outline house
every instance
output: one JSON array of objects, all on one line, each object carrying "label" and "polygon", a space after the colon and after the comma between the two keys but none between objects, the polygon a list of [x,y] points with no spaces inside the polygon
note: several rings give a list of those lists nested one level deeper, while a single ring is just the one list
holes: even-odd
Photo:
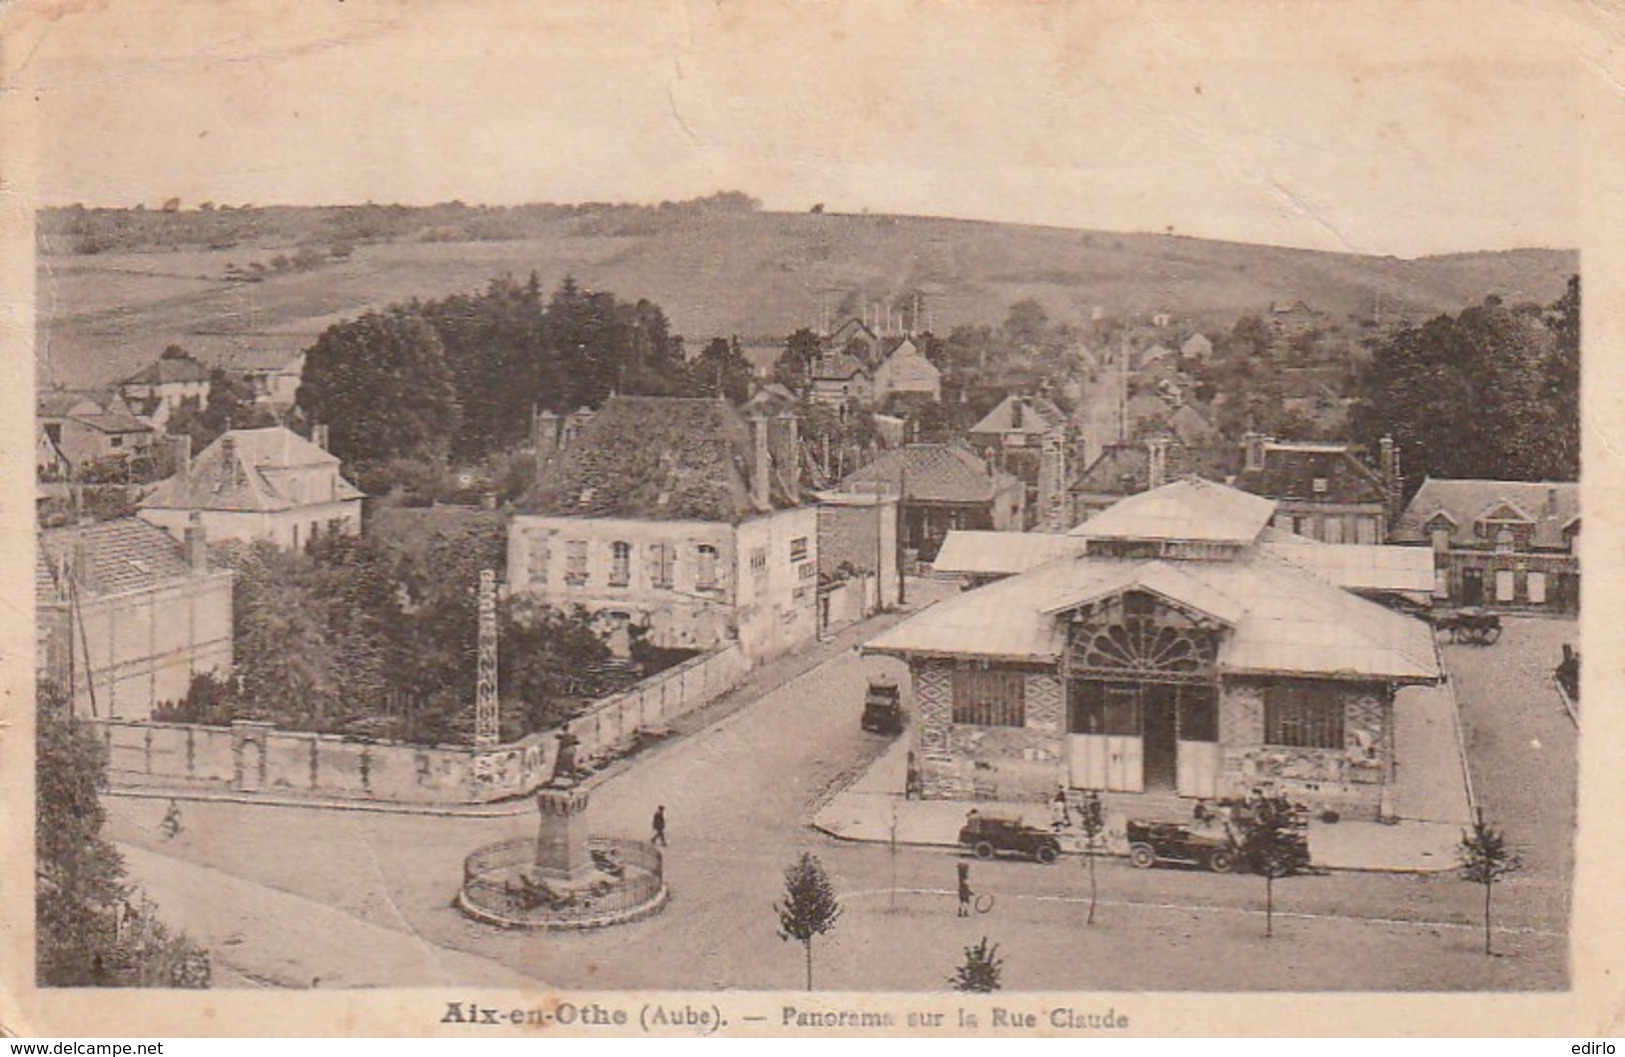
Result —
[{"label": "house", "polygon": [[340,460],[324,449],[325,427],[316,426],[313,443],[280,426],[259,428],[228,430],[194,459],[183,457],[176,475],[161,482],[139,506],[139,516],[180,538],[194,513],[200,514],[203,528],[213,540],[268,541],[284,548],[299,549],[322,534],[359,535],[363,494],[340,474]]},{"label": "house", "polygon": [[1355,446],[1344,443],[1284,441],[1249,433],[1240,445],[1219,443],[1188,444],[1169,433],[1151,435],[1138,444],[1110,445],[1073,483],[1070,490],[1073,520],[1082,522],[1113,506],[1118,500],[1188,475],[1228,485],[1276,501],[1273,523],[1280,529],[1323,542],[1374,544],[1385,541],[1396,505],[1398,478],[1397,458],[1390,445],[1385,445],[1381,472],[1366,465]]},{"label": "house", "polygon": [[36,416],[39,429],[73,470],[109,461],[126,463],[149,455],[154,442],[154,429],[138,418],[118,394],[88,391],[46,390],[37,395]]},{"label": "house", "polygon": [[508,591],[554,606],[583,606],[610,625],[612,644],[623,651],[636,628],[661,648],[711,649],[735,641],[752,661],[777,655],[810,640],[816,632],[819,559],[818,511],[804,500],[800,489],[798,424],[793,414],[747,420],[723,400],[615,396],[596,412],[576,413],[541,431],[537,483],[519,503],[508,530]]},{"label": "house", "polygon": [[1229,481],[1240,467],[1240,450],[1227,444],[1192,445],[1181,443],[1166,433],[1141,441],[1106,445],[1098,457],[1075,478],[1070,487],[1071,522],[1075,525],[1093,518],[1128,497],[1188,475],[1222,483]]},{"label": "house", "polygon": [[1171,361],[1174,357],[1174,352],[1158,342],[1134,355],[1132,365],[1135,369],[1142,370],[1164,361]]},{"label": "house", "polygon": [[1306,332],[1316,326],[1322,315],[1301,300],[1277,300],[1270,305],[1269,323],[1278,337],[1292,337]]},{"label": "house", "polygon": [[275,409],[288,409],[295,405],[304,367],[305,351],[291,352],[284,348],[268,348],[254,347],[224,349],[219,353],[222,364],[228,373],[239,379],[251,389],[256,403]]},{"label": "house", "polygon": [[933,401],[941,401],[941,372],[923,353],[909,335],[895,340],[873,371],[873,398],[876,406],[884,406],[888,400],[896,396],[911,396],[918,399]]},{"label": "house", "polygon": [[967,432],[970,446],[993,464],[1021,479],[1027,490],[1025,503],[1030,527],[1041,522],[1051,531],[1061,531],[1070,526],[1066,505],[1067,463],[1070,453],[1066,414],[1045,396],[1009,395]]},{"label": "house", "polygon": [[824,493],[817,506],[817,540],[819,591],[819,634],[825,634],[879,610],[892,608],[899,602],[902,588],[897,533],[899,523],[898,498],[890,495]]},{"label": "house", "polygon": [[881,340],[878,334],[860,319],[854,317],[848,319],[828,335],[825,345],[827,349],[852,355],[864,363],[866,369],[872,371],[881,361]]},{"label": "house", "polygon": [[194,674],[229,674],[233,661],[232,573],[209,563],[202,526],[192,521],[181,542],[139,518],[121,518],[77,527],[42,530],[38,536],[35,566],[37,671],[70,691],[75,715],[147,720],[158,704],[184,699]]},{"label": "house", "polygon": [[822,354],[814,363],[810,375],[810,400],[826,406],[842,408],[854,403],[866,407],[872,404],[874,391],[869,372],[858,358],[843,352]]},{"label": "house", "polygon": [[1435,686],[1444,678],[1429,625],[1353,594],[1308,563],[1294,562],[1268,545],[1275,505],[1267,499],[1201,480],[1188,479],[1128,498],[1075,531],[1083,548],[938,603],[866,643],[864,652],[898,657],[910,666],[915,701],[911,736],[925,798],[1044,802],[1061,787],[1201,798],[1242,795],[1264,783],[1314,807],[1366,819],[1390,815],[1390,788],[1406,748],[1395,744],[1395,714],[1412,686]]},{"label": "house", "polygon": [[1288,531],[1328,543],[1378,544],[1387,539],[1393,493],[1383,475],[1365,464],[1352,444],[1282,441],[1256,434],[1247,434],[1242,443],[1244,457],[1233,483],[1239,489],[1276,500],[1275,525]]},{"label": "house", "polygon": [[1430,478],[1425,480],[1398,520],[1392,535],[1393,543],[1431,547],[1437,575],[1435,597],[1458,606],[1491,605],[1577,613],[1580,599],[1578,539],[1580,529],[1579,484],[1572,482],[1524,482]]},{"label": "house", "polygon": [[1182,444],[1188,447],[1195,447],[1213,445],[1220,442],[1221,435],[1218,429],[1203,412],[1190,402],[1184,402],[1167,417],[1168,431]]},{"label": "house", "polygon": [[199,411],[207,406],[210,386],[210,372],[204,365],[177,346],[171,346],[153,363],[120,383],[119,394],[130,409],[158,430],[163,430],[183,401],[191,401]]},{"label": "house", "polygon": [[1020,531],[1023,527],[1025,489],[1019,479],[989,464],[963,446],[941,443],[911,444],[882,453],[873,462],[842,479],[835,491],[846,494],[901,496],[902,545],[917,552],[921,561],[931,561],[948,532],[955,529],[982,529],[1000,531]]},{"label": "house", "polygon": [[1204,334],[1197,332],[1187,338],[1180,348],[1180,356],[1185,359],[1204,362],[1211,358],[1213,353],[1213,344]]}]

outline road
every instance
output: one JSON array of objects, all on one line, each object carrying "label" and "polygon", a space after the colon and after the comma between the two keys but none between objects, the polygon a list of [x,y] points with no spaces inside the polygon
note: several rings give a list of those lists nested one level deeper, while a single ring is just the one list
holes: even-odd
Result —
[{"label": "road", "polygon": [[[1527,989],[1564,987],[1566,977],[1567,838],[1553,826],[1573,785],[1573,734],[1547,722],[1536,661],[1562,623],[1526,630],[1517,622],[1499,646],[1465,656],[1452,647],[1475,751],[1491,754],[1475,768],[1482,797],[1515,836],[1536,835],[1526,872],[1498,892],[1496,946],[1506,956],[1486,959],[1479,946],[1480,892],[1450,875],[1337,874],[1278,882],[1275,939],[1265,940],[1260,879],[1172,870],[1135,871],[1116,859],[1097,864],[1101,905],[1096,926],[1085,927],[1087,876],[1079,859],[1048,868],[1016,861],[974,865],[973,883],[998,901],[989,915],[956,920],[950,891],[958,858],[952,850],[844,844],[811,831],[804,822],[825,796],[871,762],[885,742],[857,729],[866,672],[889,662],[845,653],[772,691],[719,724],[659,749],[595,790],[590,811],[594,832],[644,838],[656,804],[668,809],[670,906],[648,921],[587,934],[518,934],[476,926],[451,909],[463,855],[481,844],[530,832],[532,818],[471,819],[197,803],[186,806],[186,831],[173,842],[158,836],[162,802],[111,799],[114,838],[153,851],[137,874],[165,904],[165,859],[197,864],[335,909],[358,923],[409,936],[420,948],[454,950],[548,985],[571,988],[795,989],[804,985],[800,950],[779,940],[771,905],[782,890],[782,869],[803,849],[818,853],[843,896],[844,916],[815,947],[815,980],[821,989],[941,990],[965,946],[985,934],[1001,944],[1008,989]],[[216,905],[210,918],[186,923],[236,971],[281,983],[312,977],[351,979],[261,920]],[[1534,738],[1549,747],[1507,772],[1500,756]],[[357,945],[385,935],[357,926]]]}]

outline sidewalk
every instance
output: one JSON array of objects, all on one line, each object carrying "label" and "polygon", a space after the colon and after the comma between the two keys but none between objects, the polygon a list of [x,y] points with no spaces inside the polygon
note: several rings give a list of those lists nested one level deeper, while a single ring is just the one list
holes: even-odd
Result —
[{"label": "sidewalk", "polygon": [[[1313,863],[1326,869],[1398,872],[1439,872],[1455,869],[1457,847],[1467,815],[1464,785],[1459,796],[1460,820],[1439,817],[1455,805],[1448,781],[1438,781],[1418,790],[1414,804],[1426,806],[1433,818],[1404,818],[1393,824],[1344,820],[1329,825],[1312,819],[1308,836]],[[907,800],[902,794],[909,741],[906,734],[845,790],[833,797],[813,818],[814,827],[836,838],[857,841],[947,847],[958,847],[957,834],[970,804],[959,801]],[[1190,819],[1190,802],[1171,797],[1105,793],[1107,854],[1126,855],[1125,822],[1131,817],[1183,822]],[[1447,728],[1442,726],[1439,698],[1428,701],[1428,722],[1451,737],[1435,737],[1414,746],[1417,752],[1430,747],[1436,754],[1448,746],[1449,754],[1434,765],[1462,774],[1452,711]],[[1032,825],[1049,826],[1049,810],[1046,804],[987,802],[975,805],[987,813],[1020,816]],[[1082,853],[1082,838],[1075,829],[1060,834],[1064,852]],[[1420,793],[1435,793],[1436,800],[1428,803]],[[1453,697],[1444,700],[1453,711]]]}]

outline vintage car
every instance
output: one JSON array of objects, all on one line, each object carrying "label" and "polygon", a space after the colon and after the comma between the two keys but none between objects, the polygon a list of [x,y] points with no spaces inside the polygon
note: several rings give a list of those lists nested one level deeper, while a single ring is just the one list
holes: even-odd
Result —
[{"label": "vintage car", "polygon": [[1019,854],[1045,864],[1056,862],[1062,847],[1054,832],[1025,824],[1021,819],[986,815],[973,811],[961,829],[958,838],[960,844],[970,848],[978,859],[989,860],[999,853]]},{"label": "vintage car", "polygon": [[1231,835],[1224,828],[1202,833],[1182,823],[1129,820],[1126,826],[1131,864],[1142,869],[1164,864],[1174,864],[1198,866],[1220,873],[1228,873],[1234,869],[1238,856],[1238,849]]},{"label": "vintage car", "polygon": [[903,714],[900,691],[897,682],[887,677],[878,677],[870,680],[866,694],[861,723],[862,729],[869,732],[893,735],[901,734],[903,727]]}]

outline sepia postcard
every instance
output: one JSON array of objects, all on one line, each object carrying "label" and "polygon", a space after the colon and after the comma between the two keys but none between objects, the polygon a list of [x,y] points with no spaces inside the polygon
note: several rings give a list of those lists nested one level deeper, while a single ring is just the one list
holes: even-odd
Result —
[{"label": "sepia postcard", "polygon": [[1618,892],[1621,530],[1621,17],[1606,5],[1358,2],[513,1],[19,0],[0,10],[0,336],[4,336],[0,756],[0,1031],[19,1036],[1060,1036],[1617,1036],[1623,940]]}]

